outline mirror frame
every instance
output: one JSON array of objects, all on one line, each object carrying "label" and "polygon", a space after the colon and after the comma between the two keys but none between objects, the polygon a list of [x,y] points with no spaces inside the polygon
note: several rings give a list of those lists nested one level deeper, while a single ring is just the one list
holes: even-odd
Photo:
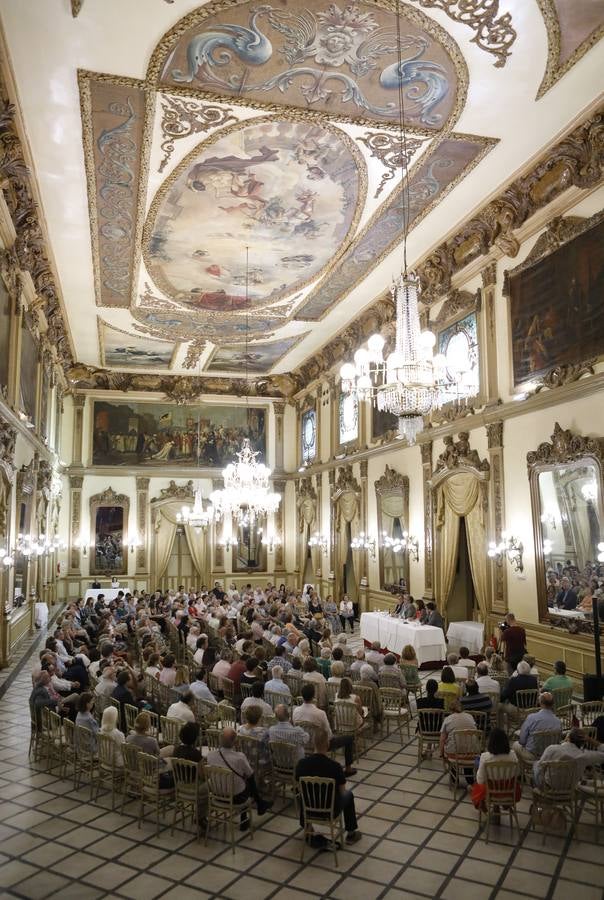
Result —
[{"label": "mirror frame", "polygon": [[593,623],[589,620],[552,618],[548,610],[545,578],[541,578],[540,573],[544,572],[545,563],[544,559],[539,486],[539,476],[541,472],[555,471],[558,467],[576,463],[590,464],[595,467],[600,490],[598,510],[600,521],[604,523],[604,439],[584,437],[562,427],[556,421],[550,442],[542,442],[535,451],[530,451],[527,455],[527,463],[530,491],[534,541],[539,621],[555,625],[575,633],[593,634]]},{"label": "mirror frame", "polygon": [[[403,504],[404,529],[410,532],[409,521],[409,480],[407,476],[401,474],[386,464],[384,473],[374,484],[376,499],[378,535],[378,560],[380,583],[380,590],[390,590],[385,583],[384,572],[384,550],[381,540],[383,530],[382,513],[382,502],[383,498],[395,495],[402,496]],[[409,568],[409,554],[405,552],[402,567],[405,580],[408,588],[410,575]]]},{"label": "mirror frame", "polygon": [[96,555],[96,517],[98,509],[105,507],[119,507],[123,509],[122,556],[122,567],[111,572],[112,575],[128,575],[128,556],[129,514],[130,501],[128,496],[123,494],[116,494],[110,486],[103,492],[90,497],[90,540],[89,575],[106,575],[106,570],[97,568],[95,563]]}]

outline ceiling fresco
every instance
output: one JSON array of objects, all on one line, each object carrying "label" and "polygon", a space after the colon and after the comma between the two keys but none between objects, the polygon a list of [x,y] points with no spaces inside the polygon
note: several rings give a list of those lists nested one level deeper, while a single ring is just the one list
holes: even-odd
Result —
[{"label": "ceiling fresco", "polygon": [[[406,115],[409,126],[442,130],[452,116],[456,118],[465,93],[467,77],[463,58],[449,35],[430,19],[411,7],[403,6],[399,40],[395,12],[372,2],[330,3],[326,0],[286,0],[273,6],[250,0],[239,4],[212,4],[193,13],[176,27],[173,40],[169,34],[152,68],[158,68],[161,87],[187,86],[260,103],[276,103],[334,115],[356,116],[379,122],[397,122],[399,115],[398,87],[406,93]],[[401,61],[397,53],[400,39]]]},{"label": "ceiling fresco", "polygon": [[[354,142],[338,130],[301,122],[266,120],[231,128],[228,134],[197,148],[179,164],[154,198],[143,234],[143,253],[148,273],[165,296],[177,301],[181,308],[228,313],[269,304],[291,294],[322,273],[355,228],[365,197],[366,178],[363,159]],[[246,246],[249,251],[249,267],[246,274]]]},{"label": "ceiling fresco", "polygon": [[[604,0],[471,0],[401,0],[398,36],[394,0],[226,0],[166,2],[123,4],[122,0],[82,0],[75,20],[63,0],[49,0],[35,9],[19,0],[0,0],[0,18],[9,48],[45,220],[75,362],[84,367],[104,367],[111,378],[165,380],[191,375],[215,386],[247,370],[268,383],[308,364],[328,341],[336,339],[380,296],[400,263],[403,226],[407,218],[411,266],[417,266],[488,197],[503,189],[530,159],[542,156],[601,91],[602,51],[594,49],[604,27]],[[401,143],[398,124],[400,94],[404,100],[407,141]],[[409,171],[409,205],[402,203],[401,166]],[[31,47],[44,44],[45,55],[32,54]]]}]

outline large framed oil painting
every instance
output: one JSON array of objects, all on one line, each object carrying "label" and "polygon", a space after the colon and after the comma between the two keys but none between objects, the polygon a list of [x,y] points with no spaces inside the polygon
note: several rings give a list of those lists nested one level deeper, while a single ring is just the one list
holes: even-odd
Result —
[{"label": "large framed oil painting", "polygon": [[604,355],[604,218],[600,217],[600,221],[554,251],[532,263],[531,256],[525,262],[509,273],[513,367],[513,377],[515,386],[539,378],[556,366],[577,364]]},{"label": "large framed oil painting", "polygon": [[129,498],[125,495],[115,493],[110,486],[107,490],[90,498],[90,529],[91,539],[90,574],[118,575],[127,573],[127,532],[129,512]]},{"label": "large framed oil painting", "polygon": [[186,406],[140,402],[114,403],[107,401],[95,401],[93,411],[93,465],[127,465],[135,464],[156,467],[180,463],[222,468],[234,459],[244,438],[248,438],[263,461],[266,454],[266,407],[251,407],[200,403]]},{"label": "large framed oil painting", "polygon": [[371,407],[372,427],[372,440],[375,441],[383,437],[390,431],[398,432],[398,417],[386,411],[379,410],[373,403]]}]

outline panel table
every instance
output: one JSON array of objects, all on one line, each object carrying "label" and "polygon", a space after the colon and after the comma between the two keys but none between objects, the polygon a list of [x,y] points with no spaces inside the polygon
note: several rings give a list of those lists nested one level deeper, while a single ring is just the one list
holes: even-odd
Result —
[{"label": "panel table", "polygon": [[406,622],[390,615],[386,612],[366,612],[361,615],[360,625],[361,637],[368,642],[379,641],[381,646],[399,655],[404,647],[409,644],[414,647],[418,661],[420,665],[425,662],[445,659],[447,651],[443,629],[437,627]]}]

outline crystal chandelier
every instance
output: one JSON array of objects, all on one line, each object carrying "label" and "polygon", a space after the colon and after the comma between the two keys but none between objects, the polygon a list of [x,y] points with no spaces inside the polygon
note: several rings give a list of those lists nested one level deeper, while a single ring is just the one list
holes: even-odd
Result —
[{"label": "crystal chandelier", "polygon": [[240,522],[253,522],[255,518],[277,512],[281,499],[280,494],[272,492],[270,488],[270,480],[271,472],[269,468],[256,460],[258,454],[252,450],[249,439],[244,439],[241,450],[237,454],[237,461],[229,464],[223,471],[224,488],[213,492],[209,497],[218,518],[231,514]]},{"label": "crystal chandelier", "polygon": [[[258,453],[253,451],[249,439],[245,438],[242,444],[242,449],[237,454],[237,461],[230,463],[222,472],[224,488],[213,492],[209,497],[218,518],[232,514],[239,523],[252,524],[256,518],[276,512],[279,506],[281,498],[279,494],[272,492],[270,483],[271,469],[256,460]],[[248,312],[249,308],[249,247],[246,247],[245,294],[246,322],[245,359],[246,405],[250,391],[248,366],[249,362],[248,346],[249,332]]]},{"label": "crystal chandelier", "polygon": [[210,504],[204,510],[201,488],[199,485],[195,488],[194,497],[194,502],[192,510],[189,506],[183,506],[180,512],[176,514],[177,523],[188,525],[194,528],[197,533],[207,528],[214,518],[214,507]]}]

